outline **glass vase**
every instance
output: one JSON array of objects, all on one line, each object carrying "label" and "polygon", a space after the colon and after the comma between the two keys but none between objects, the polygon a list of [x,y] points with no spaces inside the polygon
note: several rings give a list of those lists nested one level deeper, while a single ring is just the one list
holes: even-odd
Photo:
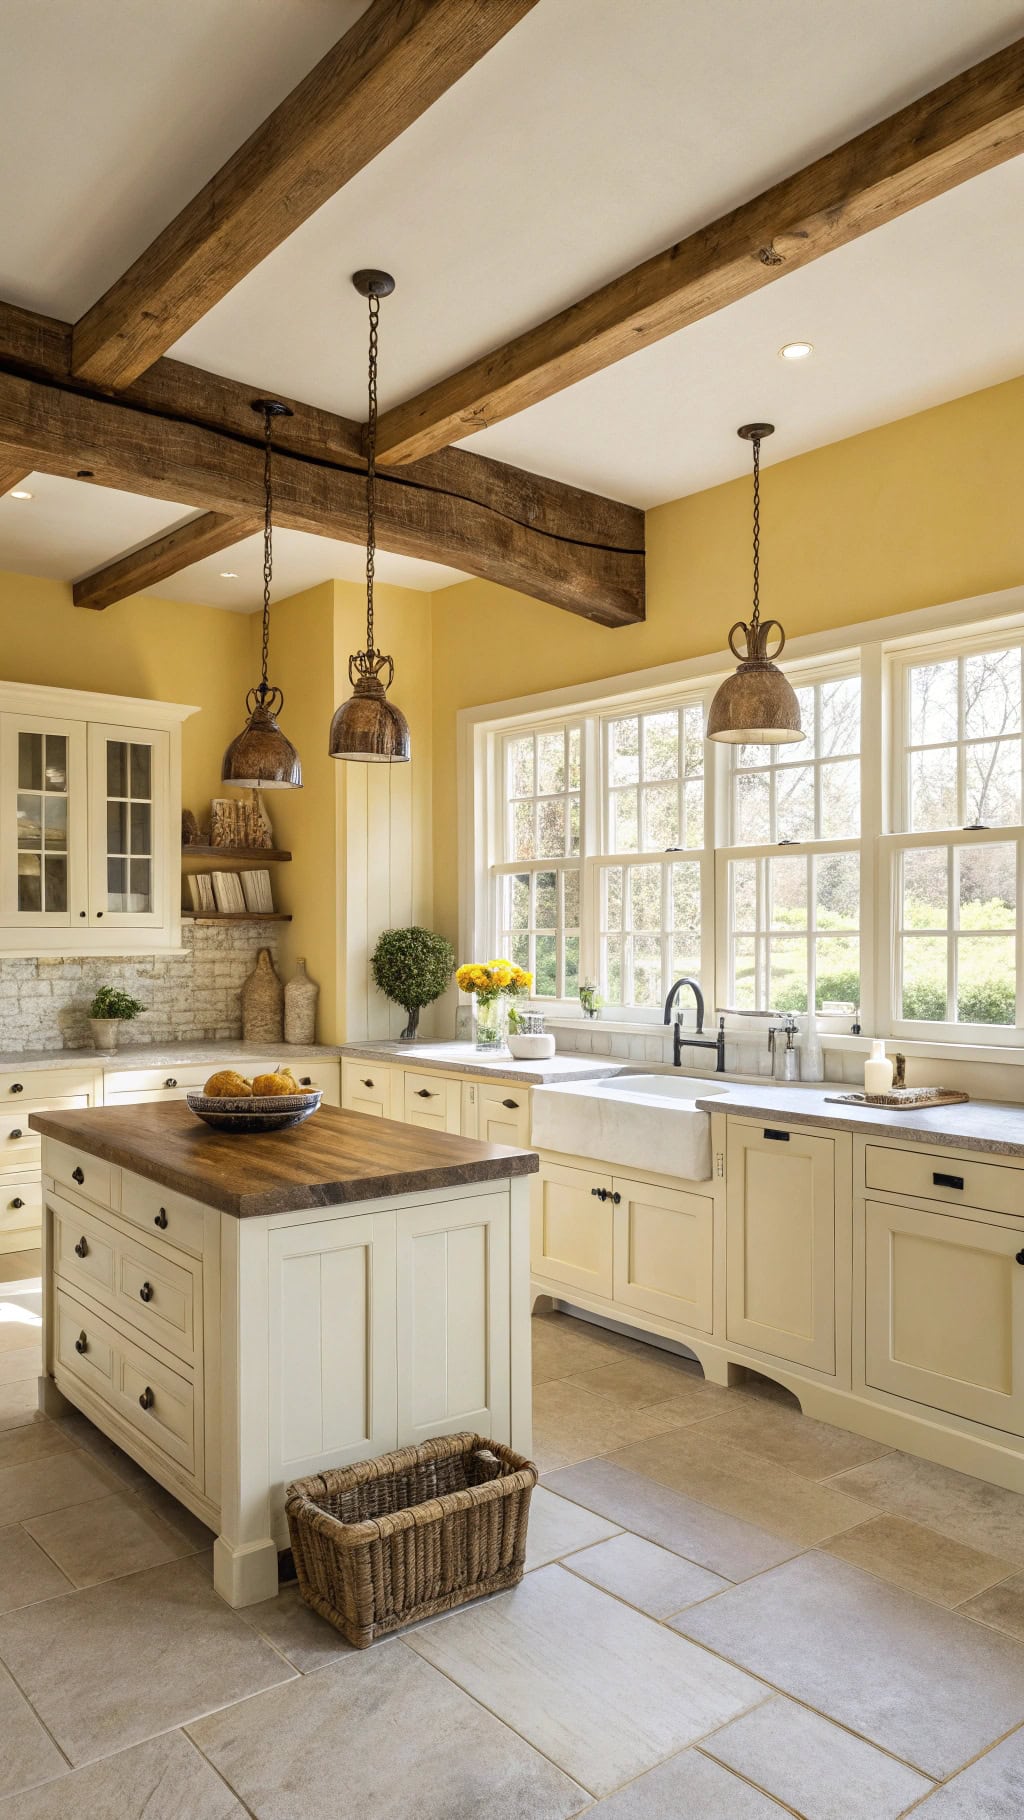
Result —
[{"label": "glass vase", "polygon": [[477,996],[474,1002],[474,1042],[477,1052],[502,1053],[506,1046],[508,1022],[509,1000],[507,994],[499,993],[485,998]]}]

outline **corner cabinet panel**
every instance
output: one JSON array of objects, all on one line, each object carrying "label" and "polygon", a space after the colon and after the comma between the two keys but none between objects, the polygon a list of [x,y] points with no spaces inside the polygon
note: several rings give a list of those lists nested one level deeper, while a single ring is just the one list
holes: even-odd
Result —
[{"label": "corner cabinet panel", "polygon": [[271,1383],[276,1386],[271,1407],[271,1453],[284,1483],[329,1466],[341,1466],[389,1450],[395,1441],[394,1213],[383,1213],[274,1229],[269,1235]]},{"label": "corner cabinet panel", "polygon": [[713,1264],[714,1202],[712,1198],[615,1176],[613,1180],[614,1236],[614,1301],[710,1335],[713,1327]]},{"label": "corner cabinet panel", "polygon": [[531,1268],[535,1274],[560,1284],[610,1299],[613,1292],[613,1213],[611,1176],[542,1160],[531,1198]]},{"label": "corner cabinet panel", "polygon": [[88,730],[90,887],[90,921],[97,926],[138,929],[163,927],[168,920],[166,855],[163,831],[167,824],[168,766],[169,739],[165,731],[91,724]]},{"label": "corner cabinet panel", "polygon": [[869,1386],[1020,1436],[1024,1434],[1024,1268],[1017,1258],[1024,1255],[1021,1229],[921,1208],[868,1202],[865,1209],[866,1380]]},{"label": "corner cabinet panel", "polygon": [[86,788],[86,728],[83,722],[8,714],[0,715],[0,928],[13,929],[65,928],[88,923],[88,848]]},{"label": "corner cabinet panel", "polygon": [[757,1127],[730,1120],[727,1148],[726,1254],[727,1335],[730,1340],[775,1357],[831,1374],[836,1370],[835,1270],[836,1266],[835,1141],[830,1137],[814,1135],[794,1127]]},{"label": "corner cabinet panel", "polygon": [[398,1405],[398,1441],[401,1446],[417,1444],[428,1437],[470,1430],[507,1442],[510,1434],[509,1199],[506,1191],[397,1211]]}]

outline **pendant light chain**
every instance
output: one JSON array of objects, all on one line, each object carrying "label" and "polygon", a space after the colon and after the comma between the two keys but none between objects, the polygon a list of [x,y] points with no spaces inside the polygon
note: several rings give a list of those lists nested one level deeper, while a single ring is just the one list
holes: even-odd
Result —
[{"label": "pendant light chain", "polygon": [[375,656],[374,633],[374,587],[376,530],[375,521],[376,448],[378,407],[377,394],[379,296],[371,292],[368,298],[369,323],[368,401],[367,454],[367,542],[366,565],[367,619],[367,651]]},{"label": "pendant light chain", "polygon": [[759,478],[760,462],[760,437],[755,435],[752,439],[753,463],[753,603],[751,623],[751,630],[755,632],[759,624],[759,558],[760,536]]},{"label": "pendant light chain", "polygon": [[274,414],[268,406],[264,411],[264,494],[265,502],[264,525],[262,658],[262,677],[260,692],[264,697],[268,691],[268,674],[271,588],[273,569],[272,536],[273,513],[272,478],[272,426]]}]

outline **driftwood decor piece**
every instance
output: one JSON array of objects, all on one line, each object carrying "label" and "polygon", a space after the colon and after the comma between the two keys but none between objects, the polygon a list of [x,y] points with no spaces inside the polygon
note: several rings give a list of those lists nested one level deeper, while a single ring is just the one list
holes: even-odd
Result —
[{"label": "driftwood decor piece", "polygon": [[273,830],[267,812],[260,799],[260,792],[253,790],[251,802],[229,797],[214,799],[211,806],[210,846],[226,849],[235,848],[269,850],[274,846]]}]

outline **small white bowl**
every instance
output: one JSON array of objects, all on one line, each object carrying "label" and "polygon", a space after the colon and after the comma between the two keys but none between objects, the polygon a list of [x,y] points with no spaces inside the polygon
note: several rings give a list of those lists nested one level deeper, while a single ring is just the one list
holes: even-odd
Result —
[{"label": "small white bowl", "polygon": [[513,1058],[523,1060],[539,1060],[552,1058],[556,1052],[555,1036],[551,1034],[520,1034],[516,1035],[509,1033],[507,1040],[508,1047]]}]

